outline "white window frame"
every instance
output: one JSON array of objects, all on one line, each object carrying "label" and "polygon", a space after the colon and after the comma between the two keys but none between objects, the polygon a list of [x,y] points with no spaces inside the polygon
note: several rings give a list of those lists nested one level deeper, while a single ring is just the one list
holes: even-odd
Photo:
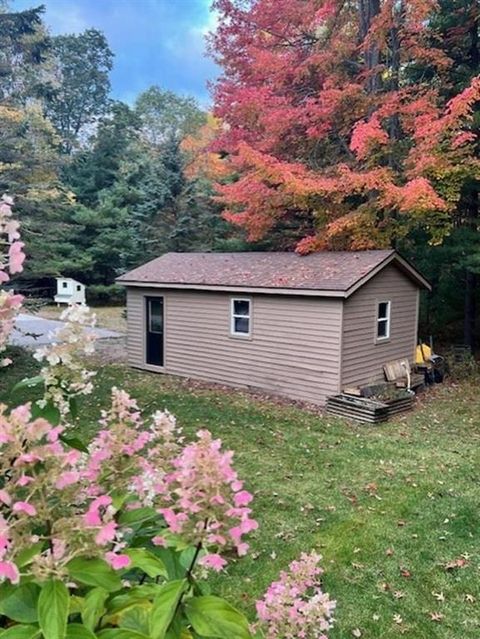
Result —
[{"label": "white window frame", "polygon": [[[376,342],[381,342],[386,341],[390,339],[391,331],[391,300],[378,300],[376,307],[376,315],[375,336]],[[378,329],[381,322],[386,322],[386,334],[380,337]],[[387,305],[386,315],[381,317],[380,316],[380,307],[383,303]]]},{"label": "white window frame", "polygon": [[[235,297],[230,299],[230,332],[231,336],[243,338],[247,338],[251,337],[252,329],[252,302],[251,298]],[[248,319],[248,332],[237,332],[235,329],[235,319],[238,318]],[[248,309],[248,315],[240,315],[235,313],[235,302],[247,302],[249,306]]]}]

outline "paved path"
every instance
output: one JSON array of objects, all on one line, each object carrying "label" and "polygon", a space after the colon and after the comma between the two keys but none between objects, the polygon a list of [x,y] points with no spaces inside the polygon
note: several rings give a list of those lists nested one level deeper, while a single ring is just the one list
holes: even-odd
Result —
[{"label": "paved path", "polygon": [[[63,326],[65,322],[42,318],[38,316],[22,313],[17,316],[15,327],[10,337],[10,343],[21,346],[36,346],[52,343],[52,333],[57,329]],[[96,334],[99,339],[108,338],[117,338],[124,337],[122,333],[117,332],[101,328],[90,329]]]}]

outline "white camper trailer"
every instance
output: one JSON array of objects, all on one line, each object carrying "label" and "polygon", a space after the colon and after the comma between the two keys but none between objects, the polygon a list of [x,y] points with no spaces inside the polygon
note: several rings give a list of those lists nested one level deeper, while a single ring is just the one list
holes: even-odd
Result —
[{"label": "white camper trailer", "polygon": [[59,305],[62,304],[85,304],[86,299],[85,296],[85,285],[71,278],[56,278],[57,286],[57,292],[53,300]]}]

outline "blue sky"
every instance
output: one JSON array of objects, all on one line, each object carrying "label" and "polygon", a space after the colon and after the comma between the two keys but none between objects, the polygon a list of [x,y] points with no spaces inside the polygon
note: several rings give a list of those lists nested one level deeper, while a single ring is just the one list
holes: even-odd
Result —
[{"label": "blue sky", "polygon": [[41,4],[46,6],[45,20],[52,34],[77,33],[89,27],[94,27],[104,32],[115,55],[111,80],[113,97],[131,103],[140,92],[154,84],[183,95],[194,95],[204,107],[210,103],[206,83],[218,74],[218,70],[210,59],[205,57],[204,35],[215,25],[215,17],[209,10],[210,0],[12,0],[11,7],[18,10]]}]

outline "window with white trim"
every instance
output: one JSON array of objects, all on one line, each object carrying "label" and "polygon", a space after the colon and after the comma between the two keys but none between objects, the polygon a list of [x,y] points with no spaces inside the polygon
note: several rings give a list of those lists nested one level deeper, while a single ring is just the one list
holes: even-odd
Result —
[{"label": "window with white trim", "polygon": [[389,339],[390,335],[390,325],[391,303],[390,301],[379,301],[377,304],[377,318],[376,337],[377,341]]},{"label": "window with white trim", "polygon": [[249,336],[251,332],[251,300],[244,298],[231,298],[231,334],[237,336]]}]

